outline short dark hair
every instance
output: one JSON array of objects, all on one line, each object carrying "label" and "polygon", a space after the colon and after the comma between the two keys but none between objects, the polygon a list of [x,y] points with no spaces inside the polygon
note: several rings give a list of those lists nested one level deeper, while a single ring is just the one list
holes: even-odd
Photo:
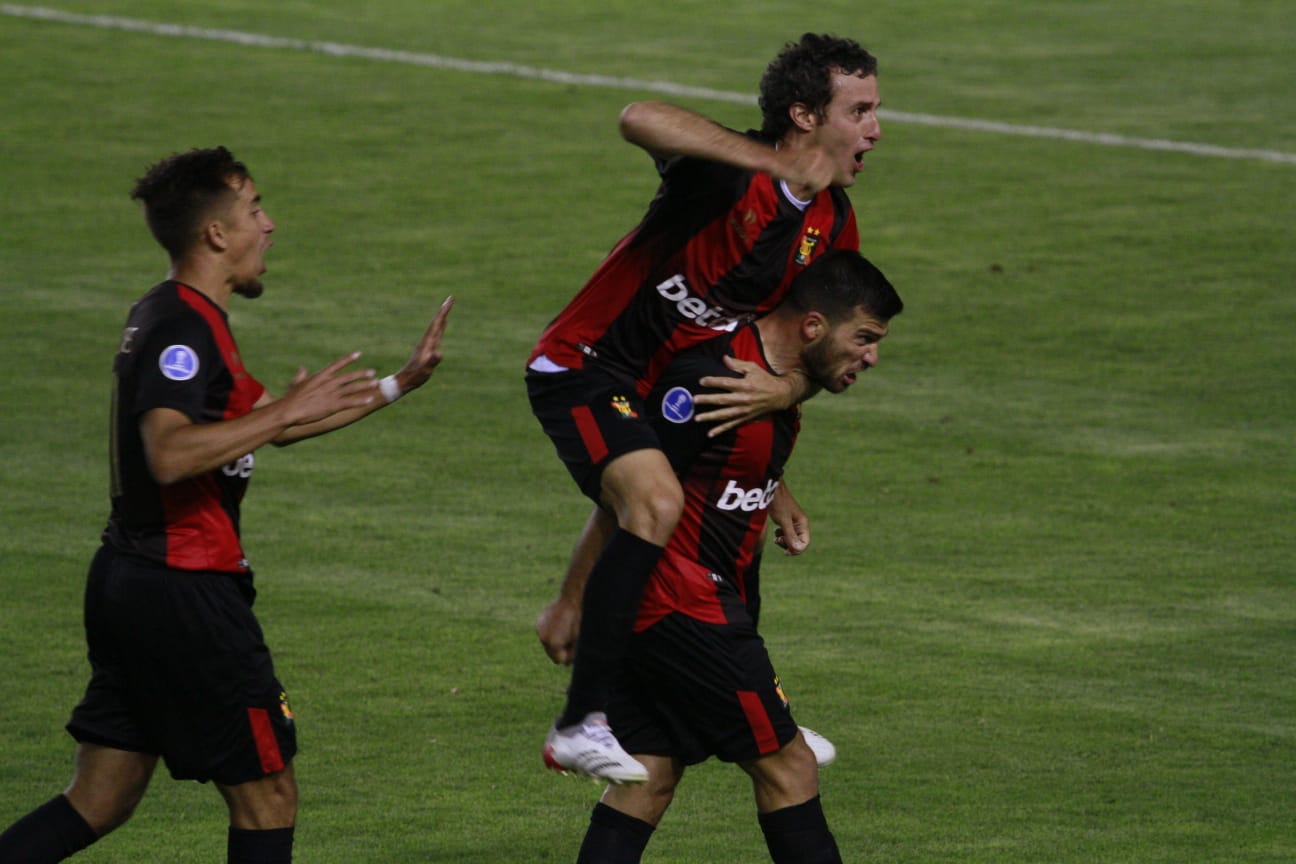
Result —
[{"label": "short dark hair", "polygon": [[801,315],[811,311],[820,312],[832,325],[848,319],[858,307],[885,322],[903,311],[903,303],[895,289],[878,268],[856,251],[838,249],[828,251],[813,262],[795,278],[779,308],[783,314]]},{"label": "short dark hair", "polygon": [[131,195],[132,199],[143,202],[146,221],[154,237],[174,260],[186,253],[197,237],[202,222],[214,208],[227,201],[250,175],[245,165],[239,161],[224,146],[204,149],[194,149],[165,158],[150,167],[136,182]]},{"label": "short dark hair", "polygon": [[794,103],[803,103],[822,115],[832,98],[832,72],[865,77],[877,74],[877,59],[852,39],[807,33],[798,42],[786,44],[783,50],[768,66],[761,80],[759,103],[762,114],[762,135],[774,140],[781,139],[793,124],[788,110]]}]

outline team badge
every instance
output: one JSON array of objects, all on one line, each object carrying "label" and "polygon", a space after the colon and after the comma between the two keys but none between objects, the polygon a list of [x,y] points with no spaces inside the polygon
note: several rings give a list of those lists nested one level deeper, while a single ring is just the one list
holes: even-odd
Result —
[{"label": "team badge", "polygon": [[757,214],[752,209],[747,209],[742,213],[741,217],[736,213],[730,217],[730,225],[736,236],[743,242],[748,244],[751,240],[750,229],[755,226],[758,220]]},{"label": "team badge", "polygon": [[789,708],[790,703],[778,677],[776,675],[774,679],[775,690],[785,709]]},{"label": "team badge", "polygon": [[199,361],[198,356],[190,347],[183,345],[173,345],[166,348],[159,357],[159,367],[163,375],[167,378],[174,381],[188,381],[195,377],[199,369]]},{"label": "team badge", "polygon": [[683,387],[674,387],[669,390],[662,399],[661,408],[662,416],[671,423],[681,424],[690,421],[694,415],[694,398],[690,391]]},{"label": "team badge", "polygon": [[289,705],[287,693],[282,690],[279,697],[280,701],[280,710],[286,722],[291,723],[295,720],[295,716]]},{"label": "team badge", "polygon": [[817,228],[809,228],[801,241],[795,257],[796,264],[804,266],[809,263],[816,247],[820,241],[822,232]]},{"label": "team badge", "polygon": [[625,396],[613,396],[610,405],[619,413],[623,419],[635,419],[639,416],[631,406],[628,399]]}]

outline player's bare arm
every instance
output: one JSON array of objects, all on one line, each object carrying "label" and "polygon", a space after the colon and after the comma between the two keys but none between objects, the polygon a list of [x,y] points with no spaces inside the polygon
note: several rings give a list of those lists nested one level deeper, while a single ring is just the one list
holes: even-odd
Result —
[{"label": "player's bare arm", "polygon": [[570,664],[574,658],[580,623],[582,599],[587,577],[599,555],[617,528],[616,518],[603,508],[595,506],[573,550],[558,596],[542,610],[535,623],[537,635],[550,659],[557,664]]},{"label": "player's bare arm", "polygon": [[182,412],[168,408],[155,408],[145,413],[140,420],[140,432],[150,470],[159,485],[167,485],[214,470],[251,452],[296,424],[309,424],[343,411],[364,408],[380,398],[372,370],[343,371],[360,356],[354,353],[345,355],[311,376],[300,370],[288,394],[279,400],[262,398],[264,405],[241,417],[214,423],[197,424]]},{"label": "player's bare arm", "polygon": [[711,438],[771,412],[784,410],[813,396],[819,389],[801,370],[790,370],[784,375],[773,375],[755,363],[726,357],[724,363],[739,376],[707,376],[700,379],[700,386],[718,391],[698,394],[694,400],[699,407],[709,409],[697,415],[696,422],[718,424],[707,433]]},{"label": "player's bare arm", "polygon": [[835,169],[830,155],[818,147],[800,146],[771,146],[727,128],[704,116],[680,107],[659,101],[633,102],[623,110],[619,121],[622,137],[658,158],[689,156],[721,162],[748,170],[760,171],[787,182],[801,194],[810,195],[831,185]]},{"label": "player's bare arm", "polygon": [[[207,424],[194,423],[186,414],[169,408],[155,408],[141,417],[140,429],[150,469],[159,485],[168,485],[221,467],[267,443],[288,444],[346,426],[388,404],[372,369],[347,370],[361,355],[357,352],[342,356],[312,375],[300,368],[283,397],[263,394],[252,412],[236,419]],[[400,394],[424,385],[442,359],[440,345],[453,299],[447,297],[407,362],[393,377]]]},{"label": "player's bare arm", "polygon": [[[340,411],[308,423],[298,423],[284,430],[270,441],[278,446],[290,444],[342,428],[389,404],[397,398],[422,386],[427,382],[442,359],[441,344],[450,312],[454,304],[454,297],[448,297],[442,304],[408,360],[399,370],[383,382],[378,382],[374,385],[380,388],[381,396],[364,404]],[[265,397],[267,404],[274,397]]]}]

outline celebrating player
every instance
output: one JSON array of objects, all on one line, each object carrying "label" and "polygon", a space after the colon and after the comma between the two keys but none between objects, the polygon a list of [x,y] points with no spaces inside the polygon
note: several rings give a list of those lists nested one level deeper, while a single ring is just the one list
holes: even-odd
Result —
[{"label": "celebrating player", "polygon": [[670,802],[686,767],[712,756],[739,764],[751,778],[760,824],[775,864],[830,864],[842,861],[820,806],[816,760],[797,726],[757,628],[759,603],[756,569],[766,518],[799,429],[800,409],[785,409],[712,438],[706,425],[692,423],[701,379],[726,374],[725,357],[731,355],[784,375],[797,370],[827,392],[842,393],[878,361],[878,346],[903,303],[884,276],[856,252],[831,251],[798,276],[784,301],[769,315],[733,333],[682,352],[660,378],[647,403],[664,450],[680,478],[685,494],[684,514],[650,580],[640,606],[628,655],[614,686],[608,710],[612,732],[649,774],[645,785],[610,786],[593,812],[579,860],[580,864],[634,864]]},{"label": "celebrating player", "polygon": [[[662,185],[639,225],[623,238],[574,299],[544,331],[528,362],[527,384],[533,410],[581,490],[597,504],[572,556],[571,568],[589,576],[582,596],[561,595],[539,617],[536,630],[553,659],[574,662],[566,706],[545,741],[544,756],[547,765],[620,783],[642,782],[648,774],[608,733],[604,711],[610,682],[621,664],[643,587],[680,517],[685,497],[646,413],[644,398],[677,351],[730,330],[775,308],[796,275],[829,249],[858,249],[858,227],[845,188],[853,184],[866,154],[880,139],[876,58],[851,40],[807,34],[772,60],[761,81],[762,129],[742,134],[675,106],[654,102],[630,104],[621,115],[621,134],[654,156]],[[759,364],[735,360],[730,367],[741,375],[715,382],[718,390],[701,398],[717,433],[802,400],[812,389],[803,375],[770,376]],[[810,540],[805,516],[781,484],[770,507],[785,546],[794,555]]]},{"label": "celebrating player", "polygon": [[180,153],[155,164],[134,187],[152,233],[171,258],[170,274],[132,306],[115,361],[111,437],[111,516],[88,574],[84,617],[93,675],[66,728],[77,742],[74,776],[68,788],[0,834],[0,861],[39,864],[63,860],[123,824],[142,798],[160,756],[174,778],[214,782],[229,808],[228,862],[290,863],[298,799],[291,761],[297,749],[293,715],[253,612],[253,573],[240,544],[239,510],[259,445],[290,444],[355,422],[425,383],[442,359],[440,344],[453,300],[444,302],[409,359],[396,374],[378,380],[372,370],[351,369],[359,353],[346,354],[312,375],[301,368],[282,397],[273,397],[244,367],[227,321],[231,294],[258,297],[274,225],[245,166],[222,147]]}]

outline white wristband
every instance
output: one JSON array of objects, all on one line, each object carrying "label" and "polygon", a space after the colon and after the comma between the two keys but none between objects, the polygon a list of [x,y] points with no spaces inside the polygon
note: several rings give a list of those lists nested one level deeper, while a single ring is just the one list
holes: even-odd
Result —
[{"label": "white wristband", "polygon": [[379,384],[380,391],[388,404],[393,403],[404,395],[395,375],[393,374],[380,379]]}]

